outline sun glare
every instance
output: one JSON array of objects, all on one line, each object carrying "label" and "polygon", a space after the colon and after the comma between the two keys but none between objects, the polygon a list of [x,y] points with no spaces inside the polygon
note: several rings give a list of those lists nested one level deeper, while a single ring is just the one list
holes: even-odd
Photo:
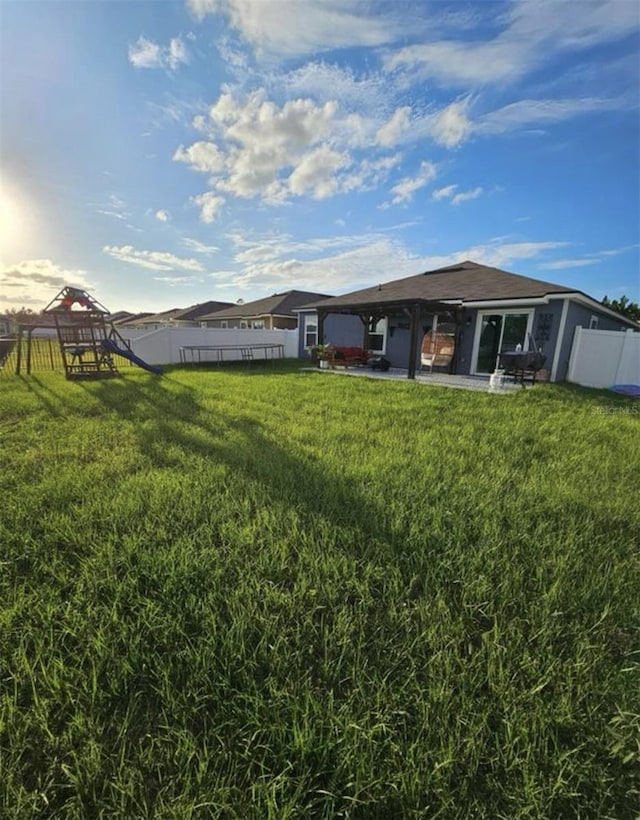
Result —
[{"label": "sun glare", "polygon": [[24,240],[26,235],[27,209],[25,205],[17,191],[3,179],[0,183],[0,254],[4,256],[18,249]]}]

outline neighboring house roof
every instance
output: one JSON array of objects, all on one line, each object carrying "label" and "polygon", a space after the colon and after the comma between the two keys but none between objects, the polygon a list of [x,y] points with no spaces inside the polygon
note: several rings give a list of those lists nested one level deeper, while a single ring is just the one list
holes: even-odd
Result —
[{"label": "neighboring house roof", "polygon": [[117,312],[109,314],[107,318],[108,321],[113,323],[126,320],[131,318],[135,315],[128,311],[117,311]]},{"label": "neighboring house roof", "polygon": [[214,314],[220,311],[231,307],[234,303],[211,300],[206,302],[194,305],[179,311],[171,317],[171,321],[189,321],[198,320],[209,314]]},{"label": "neighboring house roof", "polygon": [[354,308],[394,303],[421,302],[446,302],[461,303],[465,302],[543,297],[551,293],[568,293],[576,291],[572,288],[519,275],[466,260],[458,264],[426,272],[314,303],[306,307],[319,308]]},{"label": "neighboring house roof", "polygon": [[170,324],[177,321],[195,321],[200,319],[205,315],[212,314],[222,309],[229,307],[233,303],[210,300],[206,302],[193,305],[186,308],[175,308],[157,313],[137,314],[136,316],[126,320],[127,324],[147,325],[156,324]]},{"label": "neighboring house roof", "polygon": [[129,316],[123,319],[116,319],[113,323],[120,326],[128,324],[134,324],[147,317],[154,315],[150,312],[140,312]]},{"label": "neighboring house roof", "polygon": [[202,319],[224,320],[238,318],[251,318],[272,315],[296,318],[295,309],[312,302],[329,298],[326,294],[294,290],[283,293],[239,305],[235,305],[227,309],[218,311],[212,315],[203,316]]}]

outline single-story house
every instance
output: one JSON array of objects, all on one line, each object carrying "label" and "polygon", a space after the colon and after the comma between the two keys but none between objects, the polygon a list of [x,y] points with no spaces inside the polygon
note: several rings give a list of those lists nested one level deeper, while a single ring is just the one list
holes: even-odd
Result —
[{"label": "single-story house", "polygon": [[523,276],[467,260],[456,264],[309,304],[298,310],[300,317],[299,355],[303,357],[307,348],[317,344],[358,345],[384,356],[393,366],[407,369],[410,379],[420,366],[420,352],[424,334],[447,325],[455,337],[455,352],[448,372],[464,375],[492,374],[501,353],[518,349],[530,350],[532,345],[546,356],[545,366],[552,381],[565,380],[575,326],[608,330],[638,329],[638,325],[576,289]]},{"label": "single-story house", "polygon": [[296,290],[292,290],[246,303],[238,304],[210,315],[202,316],[200,322],[202,326],[219,328],[268,329],[296,329],[298,325],[298,316],[296,310],[311,302],[327,299],[328,295]]},{"label": "single-story house", "polygon": [[176,308],[153,314],[138,314],[134,317],[119,324],[131,328],[142,328],[150,330],[166,327],[199,327],[203,317],[230,307],[233,303],[210,300],[206,302],[193,305],[186,308]]},{"label": "single-story house", "polygon": [[136,327],[141,320],[153,315],[154,314],[148,311],[146,312],[139,312],[123,317],[109,320],[119,327],[123,326]]}]

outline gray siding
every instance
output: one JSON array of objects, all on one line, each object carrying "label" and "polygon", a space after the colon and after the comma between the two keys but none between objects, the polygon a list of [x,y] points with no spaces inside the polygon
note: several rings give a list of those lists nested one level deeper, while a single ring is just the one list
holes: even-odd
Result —
[{"label": "gray siding", "polygon": [[[324,344],[331,344],[349,346],[362,346],[364,338],[364,331],[362,322],[357,316],[334,314],[329,314],[326,318],[324,324]],[[299,325],[300,331],[298,341],[298,358],[308,358],[305,348],[304,339],[305,316],[315,312],[309,312],[299,311]]]}]

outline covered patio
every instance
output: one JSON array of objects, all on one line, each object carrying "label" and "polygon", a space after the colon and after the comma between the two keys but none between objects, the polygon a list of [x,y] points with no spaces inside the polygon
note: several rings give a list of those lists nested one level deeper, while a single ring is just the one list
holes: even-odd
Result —
[{"label": "covered patio", "polygon": [[[385,298],[384,285],[378,285],[375,301],[369,298],[359,299],[357,294],[352,294],[352,301],[347,297],[337,297],[331,300],[331,306],[318,305],[317,309],[318,325],[318,345],[325,344],[324,326],[327,315],[336,314],[357,316],[363,324],[363,349],[369,349],[369,335],[375,332],[375,327],[381,319],[396,315],[402,315],[406,317],[409,327],[409,342],[406,369],[395,368],[393,375],[386,374],[387,378],[401,378],[416,379],[419,360],[419,342],[422,337],[422,323],[428,317],[440,317],[455,324],[457,338],[462,325],[462,305],[421,298]],[[449,368],[450,374],[454,374],[456,370],[458,344]]]}]

